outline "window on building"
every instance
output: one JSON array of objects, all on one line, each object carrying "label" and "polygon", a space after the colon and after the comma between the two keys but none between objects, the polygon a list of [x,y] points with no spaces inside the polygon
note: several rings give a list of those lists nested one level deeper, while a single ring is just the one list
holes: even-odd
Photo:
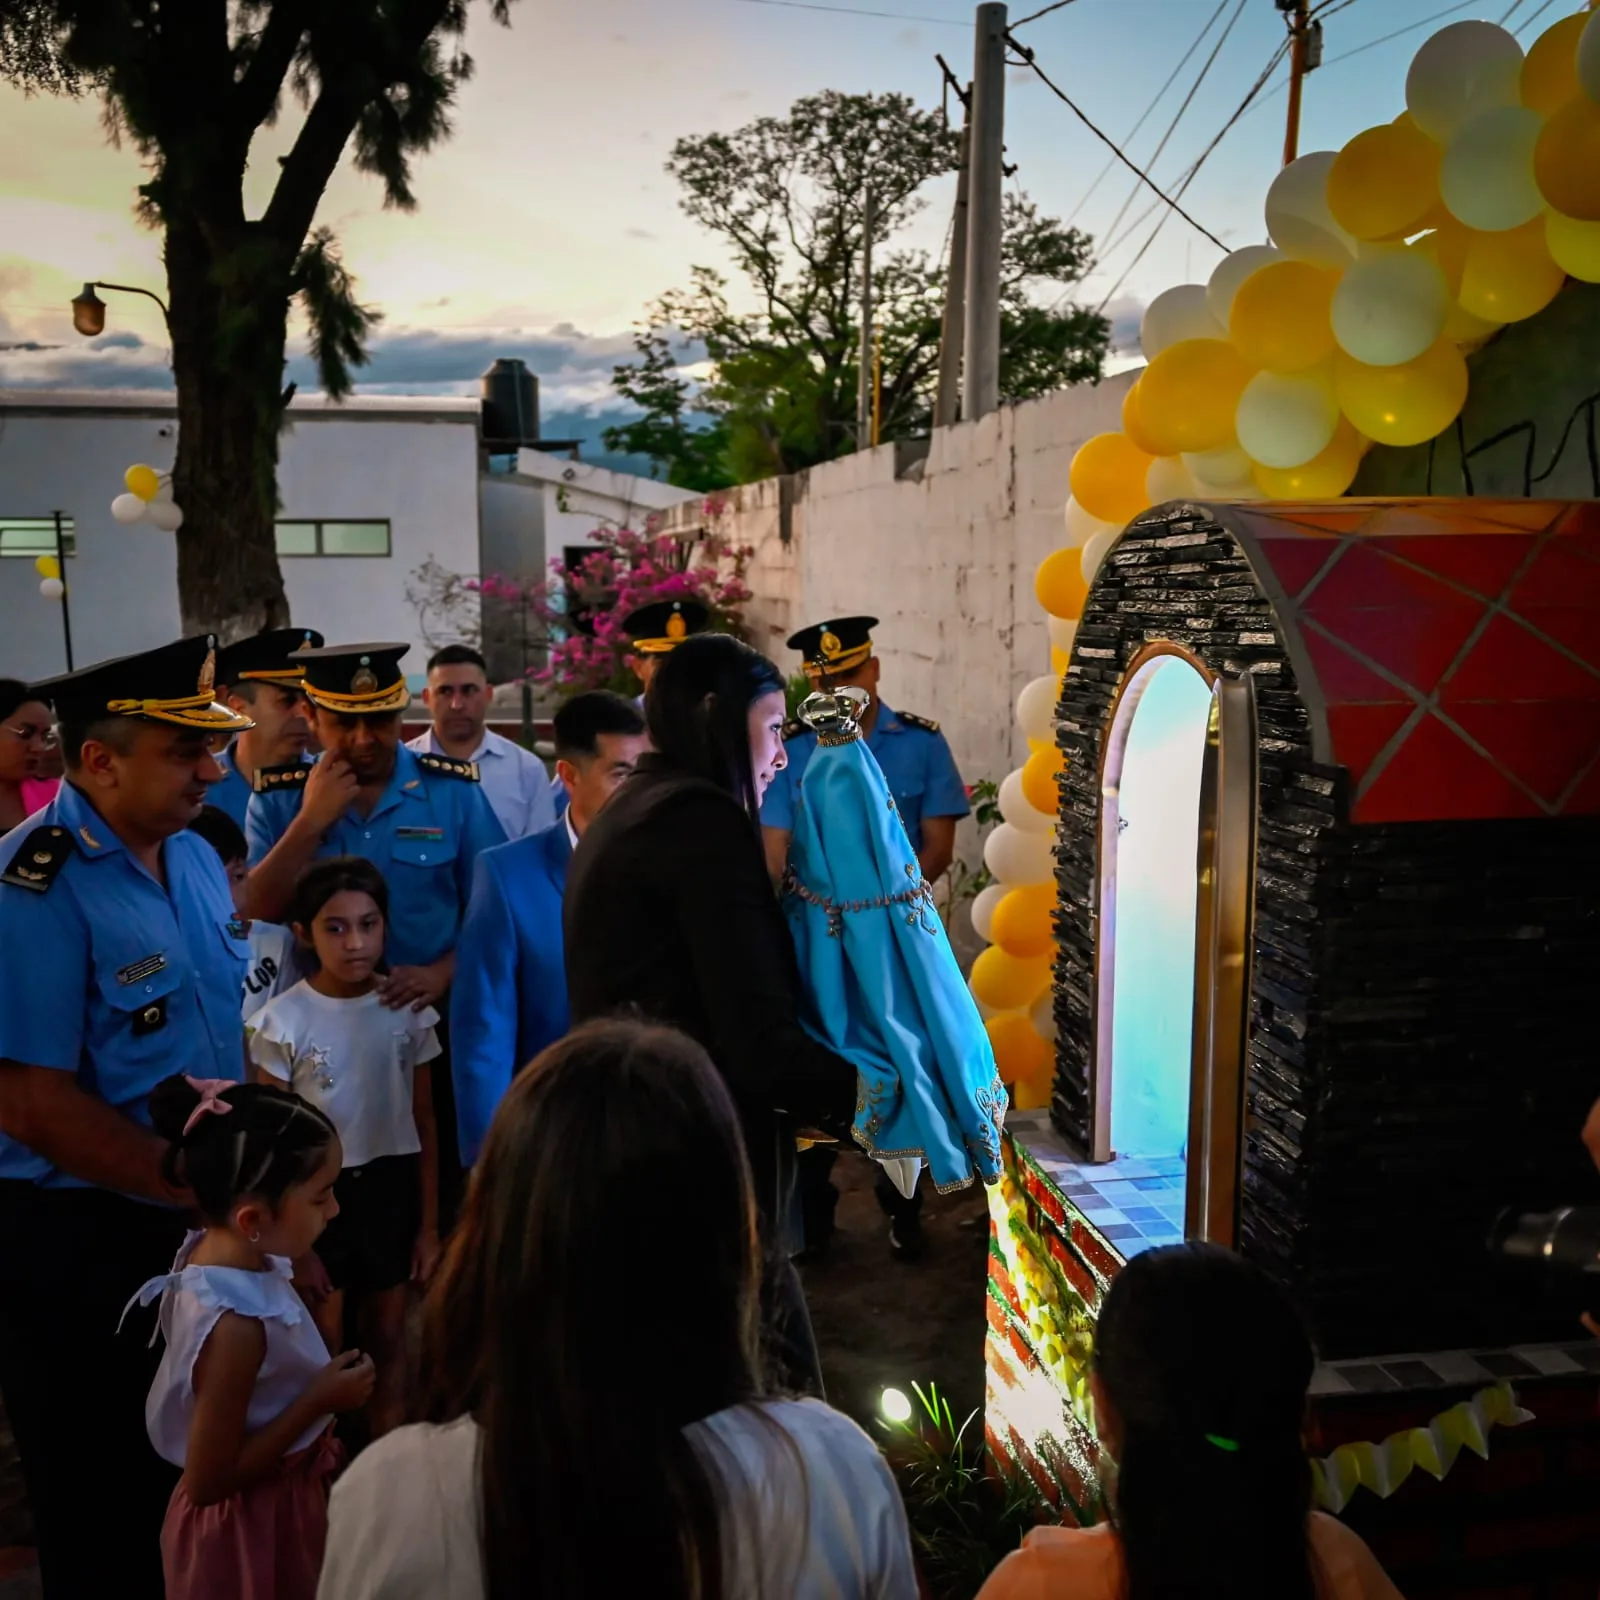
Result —
[{"label": "window on building", "polygon": [[[53,556],[57,553],[56,522],[54,517],[36,518],[0,517],[0,557],[17,557],[33,559],[43,555]],[[62,517],[61,522],[61,543],[64,554],[69,557],[75,556],[75,526],[72,518]]]},{"label": "window on building", "polygon": [[386,557],[391,554],[390,525],[387,520],[291,520],[276,521],[276,547],[279,557]]}]

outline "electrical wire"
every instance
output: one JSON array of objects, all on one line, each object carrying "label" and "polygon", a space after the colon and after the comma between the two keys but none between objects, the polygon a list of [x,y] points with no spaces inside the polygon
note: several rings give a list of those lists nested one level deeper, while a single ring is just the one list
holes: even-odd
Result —
[{"label": "electrical wire", "polygon": [[914,22],[968,29],[970,25],[957,19],[942,18],[818,3],[813,0],[736,0],[740,3],[827,13],[860,16],[903,22]]},{"label": "electrical wire", "polygon": [[[1192,103],[1245,9],[1246,0],[1239,0],[1233,13],[1154,151],[1146,160],[1146,165],[1151,168],[1155,167],[1180,122]],[[1139,191],[1136,184],[1106,229],[1107,234],[1114,234],[1137,197]]]},{"label": "electrical wire", "polygon": [[1544,0],[1543,4],[1521,21],[1513,31],[1514,34],[1521,34],[1526,30],[1554,4],[1556,0]]},{"label": "electrical wire", "polygon": [[1161,190],[1149,176],[1126,156],[1112,139],[1097,127],[1064,91],[1039,67],[1032,50],[1010,37],[1008,29],[1007,37],[1012,46],[1039,78],[1101,142],[1113,151],[1117,158],[1174,211],[1199,232],[1220,248],[1226,248],[1220,240]]},{"label": "electrical wire", "polygon": [[1053,12],[1060,10],[1073,3],[1075,0],[1054,0],[1054,3],[1045,6],[1041,9],[1009,24],[1010,28],[1014,29],[1035,21]]},{"label": "electrical wire", "polygon": [[[1135,138],[1179,75],[1198,50],[1209,32],[1226,8],[1228,0],[1218,0],[1217,6],[1180,60],[1163,83],[1122,142],[1126,146]],[[1066,219],[1067,226],[1072,223],[1103,181],[1117,165],[1117,159],[1114,155],[1109,158]]]},{"label": "electrical wire", "polygon": [[1504,27],[1510,19],[1524,4],[1526,0],[1512,0],[1512,4],[1502,15],[1498,20],[1498,25]]},{"label": "electrical wire", "polygon": [[[1285,38],[1276,49],[1269,61],[1239,105],[1189,169],[1177,191],[1177,196],[1181,198],[1211,155],[1244,115],[1288,53],[1291,41]],[[1118,292],[1158,237],[1171,215],[1170,210],[1161,215],[1148,237],[1096,308],[1097,314],[1101,313]],[[1208,238],[1226,253],[1228,247],[1208,233]]]}]

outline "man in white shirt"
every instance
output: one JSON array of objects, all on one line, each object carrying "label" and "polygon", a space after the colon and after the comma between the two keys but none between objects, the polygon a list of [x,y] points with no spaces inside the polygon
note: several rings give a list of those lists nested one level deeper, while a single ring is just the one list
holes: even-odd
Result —
[{"label": "man in white shirt", "polygon": [[557,820],[557,801],[552,781],[542,761],[533,752],[485,728],[491,697],[483,655],[467,645],[445,645],[429,659],[427,684],[422,697],[432,716],[432,728],[409,742],[409,748],[420,754],[444,755],[477,763],[482,791],[510,841],[542,831]]}]

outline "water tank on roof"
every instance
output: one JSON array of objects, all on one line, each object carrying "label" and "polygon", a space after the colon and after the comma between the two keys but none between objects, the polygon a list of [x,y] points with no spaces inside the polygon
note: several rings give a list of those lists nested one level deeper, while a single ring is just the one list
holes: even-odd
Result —
[{"label": "water tank on roof", "polygon": [[480,380],[483,410],[483,434],[485,443],[492,446],[519,447],[538,443],[540,427],[538,381],[520,358],[502,358],[496,360]]}]

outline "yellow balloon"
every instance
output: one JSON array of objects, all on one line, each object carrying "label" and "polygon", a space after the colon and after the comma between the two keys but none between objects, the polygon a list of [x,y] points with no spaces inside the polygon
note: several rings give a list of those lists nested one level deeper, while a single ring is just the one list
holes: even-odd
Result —
[{"label": "yellow balloon", "polygon": [[1145,431],[1162,445],[1162,456],[1216,449],[1232,442],[1237,401],[1255,370],[1230,341],[1217,339],[1193,339],[1179,342],[1162,351],[1147,368],[1140,380],[1140,414]]},{"label": "yellow balloon", "polygon": [[1052,646],[1050,654],[1051,671],[1058,676],[1066,672],[1070,664],[1070,652],[1061,650]]},{"label": "yellow balloon", "polygon": [[1019,1079],[1013,1088],[1013,1102],[1015,1109],[1023,1112],[1048,1108],[1052,1102],[1054,1077],[1053,1066],[1049,1072]]},{"label": "yellow balloon", "polygon": [[1600,283],[1600,222],[1579,221],[1554,211],[1547,211],[1544,217],[1546,246],[1555,264],[1571,277],[1590,283]]},{"label": "yellow balloon", "polygon": [[1070,620],[1080,617],[1088,592],[1088,585],[1082,576],[1080,554],[1076,548],[1067,547],[1053,552],[1042,562],[1035,575],[1035,594],[1040,604],[1052,616]]},{"label": "yellow balloon", "polygon": [[1477,348],[1504,325],[1475,316],[1455,303],[1447,314],[1442,336],[1467,352]]},{"label": "yellow balloon", "polygon": [[1367,443],[1346,418],[1341,418],[1334,440],[1318,456],[1298,467],[1277,469],[1256,464],[1253,474],[1256,484],[1267,498],[1278,500],[1329,500],[1344,495],[1354,480]]},{"label": "yellow balloon", "polygon": [[1363,131],[1347,143],[1335,159],[1326,182],[1329,209],[1340,226],[1359,240],[1374,241],[1402,238],[1420,230],[1429,211],[1437,204],[1441,148],[1423,133],[1406,113],[1393,123]]},{"label": "yellow balloon", "polygon": [[1534,159],[1535,180],[1545,200],[1555,210],[1581,221],[1600,221],[1600,105],[1581,92],[1557,109],[1549,118],[1539,136]]},{"label": "yellow balloon", "polygon": [[153,468],[143,464],[130,467],[125,474],[125,484],[128,491],[146,502],[153,501],[160,489],[160,478]]},{"label": "yellow balloon", "polygon": [[994,945],[980,952],[973,965],[970,980],[970,988],[975,998],[995,1012],[1013,1011],[1031,1006],[1049,986],[1051,979],[1051,962],[1048,956],[1021,961]]},{"label": "yellow balloon", "polygon": [[55,556],[43,555],[36,558],[35,565],[36,571],[41,578],[49,579],[58,578],[62,575],[59,563]]},{"label": "yellow balloon", "polygon": [[[1050,955],[1055,941],[1053,914],[1056,903],[1056,886],[1052,883],[1010,889],[996,906],[991,925],[993,944],[1023,962]],[[1056,805],[1052,802],[1050,812],[1054,812]]]},{"label": "yellow balloon", "polygon": [[1521,227],[1503,232],[1469,234],[1458,297],[1461,306],[1476,317],[1498,323],[1515,322],[1532,316],[1549,304],[1563,285],[1564,272],[1550,257],[1542,216]]},{"label": "yellow balloon", "polygon": [[1529,48],[1521,70],[1520,97],[1522,104],[1546,116],[1552,115],[1580,91],[1576,67],[1577,42],[1588,19],[1581,12],[1562,19],[1546,30]]},{"label": "yellow balloon", "polygon": [[1026,1015],[1006,1015],[988,1019],[985,1026],[1001,1081],[1009,1085],[1023,1078],[1038,1078],[1054,1072],[1054,1047],[1037,1033]]},{"label": "yellow balloon", "polygon": [[1022,768],[1021,785],[1024,797],[1035,810],[1047,816],[1055,816],[1060,804],[1057,777],[1065,768],[1065,757],[1058,747],[1052,745],[1033,750]]},{"label": "yellow balloon", "polygon": [[1335,356],[1334,385],[1343,412],[1358,432],[1381,444],[1400,447],[1419,444],[1437,436],[1454,421],[1467,397],[1468,375],[1464,357],[1449,341],[1442,339],[1420,357],[1397,366],[1375,367],[1354,361],[1341,351]]},{"label": "yellow balloon", "polygon": [[[1069,471],[1071,495],[1085,511],[1103,521],[1123,525],[1148,507],[1144,480],[1153,459],[1126,435],[1120,432],[1099,434],[1085,442],[1074,455]],[[1054,612],[1057,616],[1077,614]]]},{"label": "yellow balloon", "polygon": [[1329,313],[1339,276],[1297,259],[1268,264],[1248,278],[1235,296],[1230,313],[1229,334],[1238,353],[1254,367],[1281,373],[1299,372],[1317,365],[1331,355],[1335,344]]},{"label": "yellow balloon", "polygon": [[1140,411],[1139,395],[1140,385],[1137,380],[1129,389],[1124,398],[1121,415],[1122,419],[1122,430],[1137,448],[1152,456],[1159,454],[1144,428]]}]

